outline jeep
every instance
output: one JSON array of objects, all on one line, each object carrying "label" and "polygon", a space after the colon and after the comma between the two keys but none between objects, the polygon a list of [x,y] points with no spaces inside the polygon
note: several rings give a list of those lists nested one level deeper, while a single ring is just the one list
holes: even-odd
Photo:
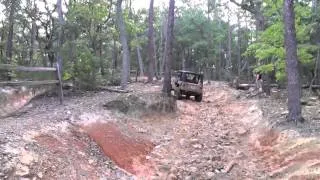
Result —
[{"label": "jeep", "polygon": [[188,71],[184,71],[180,70],[175,73],[176,75],[172,82],[172,88],[177,99],[181,99],[182,95],[186,95],[186,99],[190,99],[190,96],[194,96],[197,102],[201,102],[202,101],[203,91],[203,74],[201,73],[197,73]]}]

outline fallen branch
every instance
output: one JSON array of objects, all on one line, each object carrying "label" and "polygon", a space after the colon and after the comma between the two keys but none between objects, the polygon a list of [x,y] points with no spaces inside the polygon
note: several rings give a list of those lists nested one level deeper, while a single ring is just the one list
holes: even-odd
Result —
[{"label": "fallen branch", "polygon": [[226,173],[229,173],[232,169],[236,164],[237,164],[233,159],[226,167],[224,171],[222,172]]}]

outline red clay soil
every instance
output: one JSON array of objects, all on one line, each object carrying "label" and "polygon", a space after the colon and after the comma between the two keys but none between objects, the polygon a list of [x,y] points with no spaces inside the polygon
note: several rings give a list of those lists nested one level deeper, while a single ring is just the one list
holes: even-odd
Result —
[{"label": "red clay soil", "polygon": [[289,164],[303,162],[310,160],[319,159],[320,155],[320,150],[315,150],[317,151],[311,151],[302,153],[298,155],[292,159],[284,162],[281,165],[280,163],[280,167],[288,166]]},{"label": "red clay soil", "polygon": [[307,175],[301,175],[297,176],[293,176],[288,180],[318,180],[320,179],[320,175],[318,174],[309,174]]},{"label": "red clay soil", "polygon": [[[71,132],[71,134],[59,134],[59,137],[64,137],[63,142],[51,135],[47,134],[41,134],[33,139],[41,146],[48,150],[48,158],[43,161],[41,165],[42,169],[46,169],[43,175],[44,179],[67,179],[74,180],[81,179],[78,173],[73,173],[80,171],[89,179],[100,179],[96,175],[95,166],[89,164],[87,158],[75,152],[85,152],[89,148],[89,144],[82,142],[74,132]],[[67,159],[71,161],[71,164],[65,165]],[[70,173],[66,173],[67,170]],[[65,169],[68,168],[68,170]]]},{"label": "red clay soil", "polygon": [[65,151],[68,149],[64,148],[64,147],[63,143],[59,141],[59,140],[52,136],[47,134],[40,134],[40,135],[34,138],[40,145],[42,145],[48,149],[55,152],[56,153],[60,152],[61,153],[67,152]]},{"label": "red clay soil", "polygon": [[153,166],[151,162],[145,158],[152,150],[154,146],[150,141],[129,137],[121,133],[119,129],[116,125],[109,123],[93,123],[83,128],[88,135],[101,147],[105,154],[107,156],[113,160],[117,165],[127,171],[140,177],[144,177],[149,176],[153,174]]},{"label": "red clay soil", "polygon": [[263,134],[266,134],[258,139],[260,143],[261,146],[272,146],[276,144],[276,140],[277,140],[279,136],[279,132],[278,132],[274,130],[270,130],[265,133]]},{"label": "red clay soil", "polygon": [[[266,132],[264,136],[257,139],[259,140],[260,146],[259,148],[255,150],[262,161],[260,161],[266,169],[266,170],[270,172],[275,171],[279,169],[294,167],[296,165],[300,166],[304,163],[311,160],[315,160],[319,159],[320,155],[320,150],[318,149],[313,150],[309,149],[293,149],[288,152],[280,154],[280,152],[274,146],[278,144],[277,140],[279,136],[279,133],[273,130],[269,130],[271,131]],[[304,175],[296,175],[289,178],[292,180],[306,180],[320,179],[320,174],[306,174]],[[319,163],[309,167],[311,168],[315,167],[319,167]]]}]

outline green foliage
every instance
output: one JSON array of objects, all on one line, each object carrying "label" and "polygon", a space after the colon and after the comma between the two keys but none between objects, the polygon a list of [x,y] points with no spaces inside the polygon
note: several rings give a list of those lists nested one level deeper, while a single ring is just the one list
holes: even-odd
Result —
[{"label": "green foliage", "polygon": [[[250,45],[247,50],[244,54],[246,56],[254,56],[258,60],[261,65],[256,67],[254,71],[260,71],[264,73],[269,73],[275,70],[277,81],[285,81],[285,60],[284,37],[284,25],[283,25],[281,9],[282,0],[265,0],[268,5],[266,8],[265,14],[269,16],[274,20],[270,26],[263,32],[259,35],[258,41]],[[310,40],[310,34],[311,28],[307,20],[311,15],[311,11],[310,7],[297,3],[295,7],[296,19],[296,33],[298,44],[298,56],[300,63],[304,66],[309,66],[313,64],[314,58],[314,54],[316,47],[309,44],[304,44]]]}]

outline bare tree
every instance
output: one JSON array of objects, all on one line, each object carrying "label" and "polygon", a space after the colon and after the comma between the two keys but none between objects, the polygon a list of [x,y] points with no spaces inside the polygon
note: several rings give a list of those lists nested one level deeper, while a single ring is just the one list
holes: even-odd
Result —
[{"label": "bare tree", "polygon": [[116,12],[117,22],[120,33],[120,39],[122,46],[123,51],[122,56],[123,54],[122,63],[121,84],[121,88],[124,89],[126,89],[129,78],[130,64],[130,55],[127,38],[127,34],[124,22],[122,10],[122,0],[117,0],[116,7]]},{"label": "bare tree", "polygon": [[254,16],[255,20],[256,30],[258,31],[262,31],[264,30],[266,25],[265,18],[265,17],[262,10],[262,2],[264,1],[256,1],[248,0],[250,1],[244,0],[241,1],[243,2],[239,3],[235,0],[229,0],[238,6],[242,8],[241,9],[245,10],[249,12]]},{"label": "bare tree", "polygon": [[152,82],[153,78],[155,74],[155,55],[154,38],[154,25],[153,27],[154,19],[154,10],[153,6],[154,4],[154,0],[150,0],[149,12],[148,23],[149,28],[148,29],[148,82]]},{"label": "bare tree", "polygon": [[288,85],[288,108],[289,112],[288,116],[288,120],[297,122],[298,121],[302,121],[304,120],[301,114],[301,105],[300,101],[301,95],[300,79],[299,74],[299,66],[297,54],[297,45],[296,36],[295,23],[294,4],[294,0],[284,0],[284,9],[283,7],[284,17],[285,44],[286,58],[286,65]]},{"label": "bare tree", "polygon": [[165,55],[165,59],[164,78],[164,82],[162,91],[168,95],[170,96],[171,94],[171,71],[172,57],[173,39],[174,20],[174,16],[175,0],[170,0],[169,5],[168,21],[167,26],[166,36]]}]

